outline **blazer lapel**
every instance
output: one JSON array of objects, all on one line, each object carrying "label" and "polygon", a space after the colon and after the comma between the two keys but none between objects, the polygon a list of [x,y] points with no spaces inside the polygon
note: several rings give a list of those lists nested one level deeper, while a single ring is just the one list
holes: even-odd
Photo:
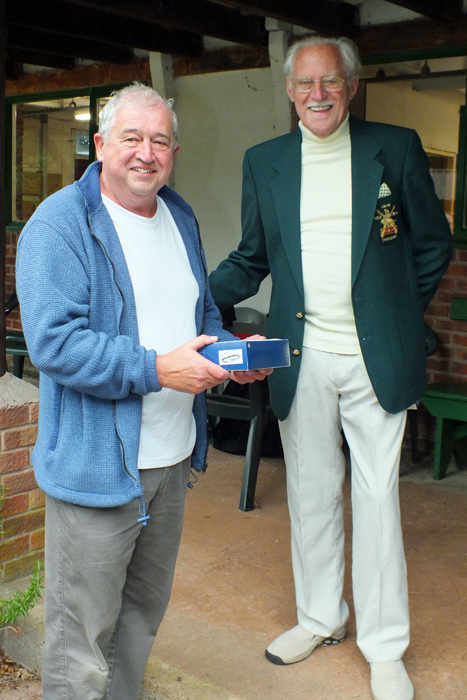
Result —
[{"label": "blazer lapel", "polygon": [[381,149],[379,144],[365,127],[365,123],[350,117],[352,192],[352,287],[356,280],[365,251],[371,230],[384,168],[382,164],[375,159]]},{"label": "blazer lapel", "polygon": [[301,173],[301,133],[298,129],[290,134],[290,139],[285,142],[285,146],[274,162],[273,167],[277,173],[277,177],[271,180],[271,187],[276,214],[280,229],[284,248],[290,267],[293,272],[296,283],[302,296],[304,295],[303,282],[301,248],[300,213]]}]

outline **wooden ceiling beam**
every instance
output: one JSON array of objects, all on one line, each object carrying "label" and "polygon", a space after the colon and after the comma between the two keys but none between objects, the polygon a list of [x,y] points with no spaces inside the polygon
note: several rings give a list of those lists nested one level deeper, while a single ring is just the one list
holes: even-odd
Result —
[{"label": "wooden ceiling beam", "polygon": [[149,22],[127,18],[123,21],[119,16],[53,0],[32,5],[29,0],[16,0],[7,6],[7,21],[9,25],[41,30],[81,40],[91,40],[121,47],[134,48],[190,56],[195,56],[201,54],[202,44],[201,38],[193,33],[174,29],[167,29]]},{"label": "wooden ceiling beam", "polygon": [[260,17],[247,17],[234,10],[201,0],[166,0],[162,2],[150,2],[143,0],[63,0],[64,3],[105,11],[107,13],[143,21],[157,23],[164,27],[175,28],[246,45],[267,47],[267,32],[264,25],[264,20]]},{"label": "wooden ceiling beam", "polygon": [[354,38],[361,54],[362,58],[370,56],[381,57],[401,53],[405,54],[426,52],[428,55],[434,51],[449,51],[453,54],[458,48],[461,54],[465,48],[467,52],[467,17],[454,25],[433,20],[416,20],[375,26],[361,27]]},{"label": "wooden ceiling beam", "polygon": [[390,0],[391,4],[397,5],[418,13],[430,18],[442,21],[451,22],[456,22],[461,20],[463,16],[462,0]]},{"label": "wooden ceiling beam", "polygon": [[263,17],[269,17],[284,22],[297,25],[312,30],[334,35],[343,35],[352,36],[358,23],[359,11],[357,6],[338,0],[282,0],[208,0],[207,4],[219,4],[236,10],[247,15],[259,15]]},{"label": "wooden ceiling beam", "polygon": [[25,27],[8,26],[7,47],[7,57],[10,48],[21,50],[33,51],[45,54],[54,54],[61,56],[122,64],[130,62],[134,55],[130,49],[113,46],[104,43],[64,36]]},{"label": "wooden ceiling beam", "polygon": [[174,57],[173,64],[173,68],[174,76],[179,77],[199,74],[216,73],[237,70],[249,70],[257,68],[266,68],[270,66],[270,61],[268,49],[261,47],[249,47],[241,46],[235,47],[222,48],[204,53],[201,57],[197,58]]},{"label": "wooden ceiling beam", "polygon": [[64,56],[60,56],[56,54],[45,53],[23,49],[16,49],[12,47],[8,47],[7,51],[8,55],[8,60],[14,63],[37,65],[42,67],[58,69],[70,70],[75,67],[75,62],[74,58]]}]

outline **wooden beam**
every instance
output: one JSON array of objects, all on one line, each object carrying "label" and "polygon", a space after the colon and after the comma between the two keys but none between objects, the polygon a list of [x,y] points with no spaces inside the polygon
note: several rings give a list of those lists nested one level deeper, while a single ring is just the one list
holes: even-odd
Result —
[{"label": "wooden beam", "polygon": [[0,378],[7,372],[6,355],[6,332],[5,309],[5,271],[6,249],[6,206],[5,183],[5,98],[6,40],[7,36],[6,23],[6,9],[5,4],[6,0],[0,0],[0,298],[1,302],[0,317]]},{"label": "wooden beam", "polygon": [[215,73],[236,70],[244,70],[269,67],[270,63],[269,54],[268,50],[260,47],[229,47],[207,52],[198,58],[173,57],[173,68],[174,76],[178,77],[198,74]]},{"label": "wooden beam", "polygon": [[86,59],[94,61],[113,62],[118,64],[131,62],[134,53],[129,49],[94,41],[58,35],[53,33],[25,27],[8,26],[7,47],[24,50],[30,50],[46,54],[54,54],[61,56]]},{"label": "wooden beam", "polygon": [[23,66],[22,62],[18,62],[11,60],[7,59],[5,65],[5,76],[6,82],[10,80],[15,80],[19,78],[23,73]]},{"label": "wooden beam", "polygon": [[395,4],[423,15],[430,18],[448,22],[456,22],[462,19],[463,15],[462,4],[462,0],[390,0],[391,4]]},{"label": "wooden beam", "polygon": [[248,15],[258,15],[275,19],[327,34],[352,36],[358,23],[359,12],[357,6],[338,0],[253,0],[246,1],[236,0],[208,0],[207,4],[220,4],[237,10]]},{"label": "wooden beam", "polygon": [[147,0],[83,0],[63,0],[64,3],[94,9],[98,9],[117,16],[131,18],[145,22],[156,23],[169,28],[175,28],[246,45],[267,47],[268,41],[268,35],[262,18],[245,16],[234,10],[212,3],[208,3],[203,0],[168,0],[148,3]]},{"label": "wooden beam", "polygon": [[419,55],[424,52],[428,55],[432,55],[436,52],[446,51],[453,55],[467,54],[467,17],[461,21],[453,24],[448,24],[433,20],[417,20],[374,26],[360,27],[354,39],[360,51],[361,57],[375,57],[375,62],[385,57],[401,53]]},{"label": "wooden beam", "polygon": [[118,47],[136,48],[151,51],[192,56],[200,55],[202,46],[201,39],[193,33],[174,29],[167,29],[148,21],[136,20],[130,17],[123,18],[116,15],[54,0],[36,4],[32,3],[28,0],[16,0],[7,6],[7,21],[10,26],[39,30],[75,39],[100,42]]},{"label": "wooden beam", "polygon": [[70,70],[75,66],[75,59],[54,54],[41,53],[36,51],[32,51],[8,47],[8,60],[17,63],[25,63],[50,68]]},{"label": "wooden beam", "polygon": [[137,59],[126,65],[119,65],[111,63],[105,64],[81,65],[69,71],[50,71],[38,73],[27,73],[14,80],[6,81],[6,95],[11,96],[53,92],[66,90],[81,89],[85,86],[89,87],[122,84],[130,84],[136,80],[146,81],[150,79],[149,63],[147,59]]}]

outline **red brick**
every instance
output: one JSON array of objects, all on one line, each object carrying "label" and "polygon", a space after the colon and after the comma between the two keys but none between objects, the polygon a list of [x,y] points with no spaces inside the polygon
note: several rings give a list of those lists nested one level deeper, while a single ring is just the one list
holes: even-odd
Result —
[{"label": "red brick", "polygon": [[0,561],[6,561],[18,557],[22,554],[29,552],[29,535],[23,535],[1,543],[0,550]]},{"label": "red brick", "polygon": [[7,517],[11,515],[17,514],[28,510],[29,505],[28,498],[27,494],[21,494],[10,497],[5,497],[4,500],[0,515],[2,519]]},{"label": "red brick", "polygon": [[451,368],[451,373],[455,374],[463,376],[463,375],[467,375],[467,366],[458,362],[454,362]]},{"label": "red brick", "polygon": [[16,430],[10,429],[3,434],[3,441],[4,449],[12,449],[27,446],[34,445],[37,437],[37,425],[21,428]]},{"label": "red brick", "polygon": [[45,494],[42,490],[38,488],[33,490],[28,493],[29,503],[29,509],[39,508],[45,506]]},{"label": "red brick", "polygon": [[45,529],[43,528],[30,534],[30,549],[32,550],[43,549],[45,544]]},{"label": "red brick", "polygon": [[38,422],[39,410],[39,405],[37,402],[29,405],[28,406],[29,422],[32,423],[36,423]]},{"label": "red brick", "polygon": [[428,381],[430,382],[446,381],[453,378],[452,377],[452,376],[448,374],[439,372],[435,372],[433,373],[432,374],[432,378]]},{"label": "red brick", "polygon": [[17,450],[4,452],[0,452],[0,474],[15,471],[25,470],[30,464],[30,455],[29,450],[25,449],[26,450]]},{"label": "red brick", "polygon": [[37,488],[37,483],[35,479],[33,469],[14,474],[10,474],[3,477],[3,483],[9,494],[12,495],[32,490]]},{"label": "red brick", "polygon": [[448,277],[444,277],[441,281],[438,289],[451,290],[455,287],[453,278]]},{"label": "red brick", "polygon": [[20,535],[25,533],[29,533],[44,527],[45,517],[45,508],[41,508],[33,511],[28,511],[22,514],[12,516],[5,519],[2,523],[3,534],[1,538],[5,539]]},{"label": "red brick", "polygon": [[453,342],[454,345],[463,346],[467,346],[467,335],[453,334],[452,338]]},{"label": "red brick", "polygon": [[29,422],[28,410],[28,406],[15,406],[11,407],[7,407],[0,409],[0,429],[23,425]]},{"label": "red brick", "polygon": [[453,331],[457,330],[456,322],[450,319],[436,318],[430,322],[431,327],[436,331],[440,330]]},{"label": "red brick", "polygon": [[429,312],[431,316],[438,317],[445,317],[449,318],[450,303],[442,304],[444,303],[433,302],[429,307]]},{"label": "red brick", "polygon": [[440,345],[442,346],[451,344],[451,333],[447,332],[439,331],[436,334]]},{"label": "red brick", "polygon": [[449,360],[445,359],[438,359],[432,357],[427,360],[427,366],[433,371],[449,371]]},{"label": "red brick", "polygon": [[451,262],[448,268],[446,275],[450,277],[459,276],[461,277],[467,275],[467,265],[457,262]]},{"label": "red brick", "polygon": [[3,566],[3,580],[7,581],[18,578],[27,574],[31,574],[32,570],[35,566],[37,561],[43,561],[43,553],[37,551],[25,556],[23,556],[12,561],[6,562]]}]

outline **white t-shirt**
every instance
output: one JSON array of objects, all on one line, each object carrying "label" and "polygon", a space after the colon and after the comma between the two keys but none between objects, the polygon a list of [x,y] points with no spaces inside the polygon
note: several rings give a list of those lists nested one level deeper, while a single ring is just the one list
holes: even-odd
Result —
[{"label": "white t-shirt", "polygon": [[[192,271],[181,235],[167,206],[158,195],[156,214],[151,218],[142,217],[127,210],[103,195],[102,199],[115,226],[125,257],[134,290],[140,344],[147,349],[154,349],[159,354],[165,354],[196,337],[195,308],[199,294],[199,288]],[[192,408],[194,399],[193,395],[165,388],[160,391],[143,396],[141,430],[138,460],[138,468],[143,469],[168,466],[178,463],[190,455],[195,443],[196,431]]]}]

